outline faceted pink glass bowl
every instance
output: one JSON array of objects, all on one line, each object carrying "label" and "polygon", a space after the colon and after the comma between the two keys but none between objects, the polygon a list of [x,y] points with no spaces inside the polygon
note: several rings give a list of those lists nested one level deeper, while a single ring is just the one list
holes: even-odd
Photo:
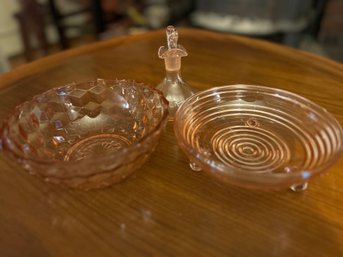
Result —
[{"label": "faceted pink glass bowl", "polygon": [[213,88],[196,94],[187,99],[180,107],[176,114],[174,126],[177,141],[179,145],[189,157],[191,166],[195,170],[203,170],[225,182],[236,184],[244,187],[265,189],[290,187],[295,191],[305,189],[309,179],[329,168],[341,156],[343,135],[342,128],[332,115],[316,104],[298,95],[283,90],[260,86],[248,85],[231,85]]},{"label": "faceted pink glass bowl", "polygon": [[87,189],[102,187],[121,181],[137,169],[141,167],[154,150],[158,142],[162,131],[167,123],[168,111],[168,103],[159,91],[134,81],[126,80],[100,80],[85,83],[73,84],[50,90],[15,108],[15,109],[3,124],[1,131],[2,146],[4,153],[22,165],[26,170],[51,182],[65,185],[74,188]]}]

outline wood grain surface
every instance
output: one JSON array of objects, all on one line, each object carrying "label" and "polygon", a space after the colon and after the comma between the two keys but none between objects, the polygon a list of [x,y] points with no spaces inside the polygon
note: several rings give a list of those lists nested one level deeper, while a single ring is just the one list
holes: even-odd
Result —
[{"label": "wood grain surface", "polygon": [[[343,158],[339,160],[327,173],[311,182],[307,191],[300,193],[294,193],[288,190],[267,192],[243,189],[235,186],[224,185],[200,172],[194,172],[189,169],[187,160],[176,144],[170,123],[156,151],[148,162],[133,176],[121,183],[104,189],[86,192],[66,189],[46,183],[26,173],[0,155],[0,257],[30,256],[35,257],[52,257],[153,256],[241,256],[300,256],[343,256]],[[243,83],[270,86],[285,89],[306,97],[327,109],[343,126],[343,66],[327,59],[262,41],[192,29],[179,29],[179,42],[189,51],[189,56],[182,60],[182,76],[195,88],[201,90],[218,85]],[[130,78],[156,86],[164,76],[164,63],[157,56],[158,47],[165,44],[165,31],[155,31],[144,34],[113,39],[47,57],[0,76],[0,120],[18,104],[52,87],[60,86],[75,81],[84,81],[99,78]]]}]

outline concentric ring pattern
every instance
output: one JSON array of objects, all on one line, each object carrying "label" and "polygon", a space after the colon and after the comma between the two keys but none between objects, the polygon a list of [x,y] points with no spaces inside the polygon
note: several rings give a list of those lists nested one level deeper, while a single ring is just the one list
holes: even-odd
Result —
[{"label": "concentric ring pattern", "polygon": [[234,168],[247,170],[253,172],[270,172],[281,166],[290,159],[290,150],[287,145],[287,143],[275,134],[267,130],[256,128],[246,128],[243,126],[235,126],[221,129],[214,134],[211,140],[212,149],[215,156],[226,165]]},{"label": "concentric ring pattern", "polygon": [[203,169],[226,180],[252,186],[277,186],[281,184],[300,182],[326,169],[338,158],[342,151],[342,129],[334,117],[321,107],[298,95],[282,90],[258,86],[238,85],[215,87],[213,89],[201,92],[187,99],[177,112],[175,126],[175,133],[179,144],[193,162],[197,163]]}]

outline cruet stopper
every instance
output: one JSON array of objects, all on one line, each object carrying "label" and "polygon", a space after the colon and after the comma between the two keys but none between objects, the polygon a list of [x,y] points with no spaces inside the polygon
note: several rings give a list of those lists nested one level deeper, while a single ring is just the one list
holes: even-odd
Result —
[{"label": "cruet stopper", "polygon": [[166,30],[167,42],[167,46],[161,46],[158,51],[159,58],[164,59],[165,63],[166,74],[164,79],[162,81],[157,87],[163,93],[165,97],[169,102],[169,112],[170,116],[169,120],[173,120],[176,112],[178,108],[187,98],[196,92],[182,79],[180,72],[181,68],[181,57],[187,56],[188,54],[186,50],[183,46],[178,44],[178,33],[174,26],[168,26]]}]

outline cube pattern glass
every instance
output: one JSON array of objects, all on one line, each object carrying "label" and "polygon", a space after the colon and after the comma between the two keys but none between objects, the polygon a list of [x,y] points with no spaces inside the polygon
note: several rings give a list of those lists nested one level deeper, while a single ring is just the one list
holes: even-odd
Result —
[{"label": "cube pattern glass", "polygon": [[83,83],[75,83],[48,91],[16,107],[3,124],[1,131],[2,147],[6,155],[11,157],[31,173],[42,177],[47,181],[85,190],[93,188],[103,187],[121,181],[142,165],[154,150],[167,121],[168,113],[168,103],[160,92],[144,84],[129,80],[99,80]]}]

